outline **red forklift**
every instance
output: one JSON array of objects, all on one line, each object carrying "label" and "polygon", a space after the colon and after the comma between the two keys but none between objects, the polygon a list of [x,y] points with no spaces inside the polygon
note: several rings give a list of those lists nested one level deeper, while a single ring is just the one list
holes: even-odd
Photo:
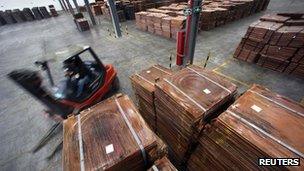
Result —
[{"label": "red forklift", "polygon": [[[73,48],[57,52],[55,56],[59,56],[64,59],[63,64],[63,68],[57,70],[60,70],[59,75],[64,75],[64,79],[55,86],[49,63],[56,60],[59,57],[44,60],[36,61],[35,65],[45,71],[49,81],[50,87],[43,84],[43,79],[40,73],[36,71],[25,69],[14,70],[8,74],[8,77],[24,89],[38,100],[46,107],[45,112],[49,117],[57,121],[40,141],[33,149],[33,153],[37,151],[45,144],[61,123],[62,120],[66,119],[71,115],[77,115],[81,111],[97,103],[107,97],[111,93],[116,92],[119,88],[119,81],[117,77],[117,72],[111,64],[104,65],[90,46],[82,47],[77,46],[77,49]],[[64,74],[61,74],[63,69]]]}]

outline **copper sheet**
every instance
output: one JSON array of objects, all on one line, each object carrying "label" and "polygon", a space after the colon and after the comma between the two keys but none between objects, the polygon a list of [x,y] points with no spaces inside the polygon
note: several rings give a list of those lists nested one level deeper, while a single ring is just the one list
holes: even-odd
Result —
[{"label": "copper sheet", "polygon": [[[128,96],[123,95],[110,98],[84,111],[79,115],[68,118],[64,123],[63,165],[64,170],[82,170],[81,167],[85,170],[142,170],[146,167],[145,165],[143,151],[146,156],[147,163],[151,163],[165,155],[166,151],[166,147],[160,140],[148,127],[136,109],[134,105]],[[80,137],[82,137],[82,141],[78,141]],[[83,160],[79,159],[83,156]]]},{"label": "copper sheet", "polygon": [[156,84],[155,99],[157,122],[157,128],[159,135],[168,145],[172,151],[172,155],[178,163],[181,163],[188,159],[189,151],[196,140],[208,117],[216,117],[216,111],[222,108],[227,103],[231,101],[236,92],[236,86],[222,77],[210,71],[201,68],[197,66],[190,66],[175,73],[171,76],[165,78]]},{"label": "copper sheet", "polygon": [[177,170],[167,157],[164,157],[160,159],[156,161],[155,161],[154,165],[149,169],[147,170],[150,171],[177,171]]},{"label": "copper sheet", "polygon": [[[294,170],[303,170],[304,152],[304,124],[304,107],[293,101],[258,85],[255,85],[241,96],[234,104],[230,106],[228,110],[220,115],[203,133],[199,141],[199,145],[191,157],[188,166],[189,170],[204,169],[213,168],[211,169],[221,170],[233,168],[237,170],[286,170],[287,168],[281,167],[258,167],[258,158],[300,158],[301,166],[288,168]],[[200,156],[204,156],[204,160],[199,160]]]}]

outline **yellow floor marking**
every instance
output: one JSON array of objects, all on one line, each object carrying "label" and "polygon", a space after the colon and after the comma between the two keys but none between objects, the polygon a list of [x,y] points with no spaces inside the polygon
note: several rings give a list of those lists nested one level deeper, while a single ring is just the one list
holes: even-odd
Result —
[{"label": "yellow floor marking", "polygon": [[251,85],[247,83],[244,82],[232,77],[226,75],[218,71],[212,71],[215,72],[217,74],[218,74],[230,80],[240,83],[242,85],[247,86],[245,87],[250,87]]},{"label": "yellow floor marking", "polygon": [[232,55],[230,55],[222,64],[216,67],[211,71],[214,71],[219,70],[221,68],[225,66],[232,61]]}]

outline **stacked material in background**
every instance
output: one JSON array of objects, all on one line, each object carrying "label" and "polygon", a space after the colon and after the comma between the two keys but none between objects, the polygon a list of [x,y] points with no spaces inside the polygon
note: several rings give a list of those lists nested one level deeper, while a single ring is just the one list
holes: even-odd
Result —
[{"label": "stacked material in background", "polygon": [[15,9],[12,11],[12,15],[17,22],[17,23],[21,23],[26,21],[26,19],[22,12],[23,11],[18,10],[20,9]]},{"label": "stacked material in background", "polygon": [[[185,2],[185,0],[175,0],[165,1],[159,0],[161,1],[147,0],[121,0],[119,1],[115,1],[115,4],[117,11],[123,11],[124,16],[126,20],[134,20],[135,18],[135,13],[147,10],[149,10],[164,6],[168,6],[172,3],[177,2]],[[105,12],[106,8],[109,12],[109,8],[106,3],[102,7]],[[103,13],[103,15],[110,19],[110,13],[108,12]],[[184,9],[182,8],[178,9],[181,11]],[[119,12],[120,14],[121,16],[121,12]],[[158,13],[158,12],[159,11],[155,12]]]},{"label": "stacked material in background", "polygon": [[[163,17],[161,23],[162,36],[169,39],[172,37],[171,32],[171,23],[172,17],[168,16],[167,17]],[[180,26],[183,26],[181,23]]]},{"label": "stacked material in background", "polygon": [[126,20],[126,18],[123,10],[118,10],[117,13],[117,17],[118,15],[119,22],[125,22]]},{"label": "stacked material in background", "polygon": [[46,18],[54,17],[58,16],[58,14],[53,5],[49,5],[50,10],[51,14],[47,11],[46,7],[36,7],[32,8],[32,10],[29,8],[23,8],[23,10],[16,9],[12,10],[0,11],[0,26],[2,25],[9,24],[20,23],[29,21],[40,20]]},{"label": "stacked material in background", "polygon": [[[203,2],[199,29],[204,30],[209,30],[235,20],[238,20],[244,17],[248,16],[266,9],[268,5],[270,0],[209,0]],[[138,15],[136,22],[137,28],[146,31],[144,26],[142,25],[146,22],[141,21],[144,20],[138,16],[147,15],[154,15],[157,13],[165,14],[171,17],[177,17],[180,21],[175,25],[171,26],[171,36],[169,37],[169,29],[167,26],[165,30],[162,30],[163,36],[168,38],[172,37],[172,38],[176,38],[176,34],[179,30],[184,28],[185,16],[184,18],[183,10],[188,7],[186,3],[172,3],[174,4],[158,7],[151,7],[151,9],[145,9],[149,14],[138,13],[134,15]],[[149,33],[150,32],[154,29],[150,29]],[[184,19],[180,20],[182,16]],[[168,26],[168,23],[164,24]]]},{"label": "stacked material in background", "polygon": [[38,7],[34,7],[33,6],[32,11],[34,15],[36,20],[39,20],[43,19],[43,16],[41,12]]},{"label": "stacked material in background", "polygon": [[125,13],[126,20],[134,20],[135,18],[135,8],[133,4],[127,4],[124,9],[124,15]]},{"label": "stacked material in background", "polygon": [[140,30],[147,31],[147,19],[146,21],[147,16],[147,12],[137,12],[139,13],[135,13],[136,25],[136,27],[140,29]]},{"label": "stacked material in background", "polygon": [[54,6],[55,5],[49,5],[49,9],[52,17],[57,17],[58,15],[58,14]]},{"label": "stacked material in background", "polygon": [[44,19],[45,18],[50,18],[51,16],[47,10],[46,7],[42,6],[44,7],[39,7],[39,11],[40,11]]},{"label": "stacked material in background", "polygon": [[130,99],[125,95],[118,95],[108,99],[80,113],[79,115],[70,117],[64,121],[63,128],[64,132],[63,149],[63,170],[145,170],[152,166],[155,161],[165,156],[167,152],[167,149],[165,145],[148,127],[136,109],[136,108]]},{"label": "stacked material in background", "polygon": [[181,4],[172,4],[168,6],[164,6],[159,8],[160,9],[153,8],[148,10],[144,12],[139,12],[135,14],[136,24],[137,28],[141,30],[146,31],[168,38],[172,38],[176,39],[177,32],[183,29],[185,26],[186,17],[183,15],[182,10],[188,6],[183,3],[179,3]]},{"label": "stacked material in background", "polygon": [[177,170],[174,166],[169,160],[167,157],[164,157],[154,162],[154,165],[149,169],[147,170],[150,171],[177,171]]},{"label": "stacked material in background", "polygon": [[261,66],[267,68],[277,71],[298,76],[304,78],[304,19],[303,14],[269,14],[264,16],[258,21],[250,25],[245,36],[243,38],[241,42],[235,52],[233,57],[252,63],[256,63]]},{"label": "stacked material in background", "polygon": [[90,30],[90,27],[87,19],[84,18],[81,18],[73,20],[76,22],[76,25],[79,31],[85,31]]},{"label": "stacked material in background", "polygon": [[231,103],[236,93],[236,86],[224,78],[212,72],[197,66],[190,66],[176,72],[172,75],[167,77],[156,83],[155,100],[157,123],[157,130],[160,137],[165,141],[169,148],[169,156],[173,163],[180,165],[185,163],[188,159],[192,151],[196,144],[201,131],[204,127],[207,121],[212,118],[217,117],[219,111],[223,110],[224,106]]},{"label": "stacked material in background", "polygon": [[112,20],[111,19],[110,9],[105,5],[101,7],[102,13],[108,20]]},{"label": "stacked material in background", "polygon": [[[124,0],[122,1],[115,1],[115,4],[118,16],[119,16],[119,21],[122,22],[126,21],[127,20],[134,20],[135,18],[135,12],[138,12],[143,10],[143,8],[145,1],[132,1]],[[103,15],[105,15],[106,18],[111,19],[110,10],[107,4],[105,3],[101,6]]]},{"label": "stacked material in background", "polygon": [[97,3],[96,5],[92,5],[91,8],[93,12],[94,15],[97,16],[102,15],[102,6],[105,4],[103,3]]},{"label": "stacked material in background", "polygon": [[82,12],[87,12],[86,6],[79,6],[79,11]]},{"label": "stacked material in background", "polygon": [[145,120],[153,131],[157,133],[157,119],[156,115],[154,99],[155,97],[154,93],[155,91],[155,84],[159,81],[164,77],[172,74],[171,70],[166,68],[159,65],[155,65],[145,70],[144,70],[137,74],[132,75],[130,78],[133,90],[137,100],[137,104],[140,112]]},{"label": "stacked material in background", "polygon": [[34,15],[30,9],[29,8],[25,8],[22,10],[25,17],[27,21],[34,21],[35,19]]},{"label": "stacked material in background", "polygon": [[6,24],[7,24],[7,23],[3,17],[3,11],[0,11],[0,26],[2,26]]},{"label": "stacked material in background", "polygon": [[179,31],[185,28],[186,17],[182,16],[177,16],[175,17],[171,17],[171,36],[173,39],[177,39],[177,35],[178,31]]},{"label": "stacked material in background", "polygon": [[156,13],[154,16],[152,22],[153,20],[154,28],[154,32],[157,36],[158,35],[162,36],[162,18],[168,17],[168,15],[159,13]]},{"label": "stacked material in background", "polygon": [[200,19],[201,25],[201,29],[204,30],[209,30],[214,28],[225,24],[229,22],[234,21],[261,11],[266,10],[270,0],[208,0],[203,2],[202,6],[201,21]]},{"label": "stacked material in background", "polygon": [[6,24],[11,24],[16,23],[16,21],[12,15],[12,11],[10,10],[5,10],[7,11],[2,12],[4,11],[0,11],[0,14],[3,19],[4,19]]},{"label": "stacked material in background", "polygon": [[[209,126],[205,128],[199,140],[199,144],[195,151],[192,155],[188,163],[188,170],[192,171],[201,170],[274,170],[303,170],[304,155],[303,141],[304,143],[304,107],[293,101],[258,85],[254,85],[237,100],[228,110],[223,113],[213,122]],[[258,166],[258,158],[299,158],[302,166],[295,166],[286,168],[282,167]]]}]

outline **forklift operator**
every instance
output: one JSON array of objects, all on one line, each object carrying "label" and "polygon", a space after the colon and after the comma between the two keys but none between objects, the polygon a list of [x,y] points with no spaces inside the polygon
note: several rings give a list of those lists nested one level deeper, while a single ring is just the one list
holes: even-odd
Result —
[{"label": "forklift operator", "polygon": [[64,62],[65,77],[67,78],[66,86],[67,91],[71,90],[69,91],[71,92],[66,92],[66,95],[71,98],[79,98],[83,94],[85,86],[89,84],[91,79],[92,79],[92,74],[89,68],[83,63],[79,57],[80,56],[75,56],[65,61]]}]

